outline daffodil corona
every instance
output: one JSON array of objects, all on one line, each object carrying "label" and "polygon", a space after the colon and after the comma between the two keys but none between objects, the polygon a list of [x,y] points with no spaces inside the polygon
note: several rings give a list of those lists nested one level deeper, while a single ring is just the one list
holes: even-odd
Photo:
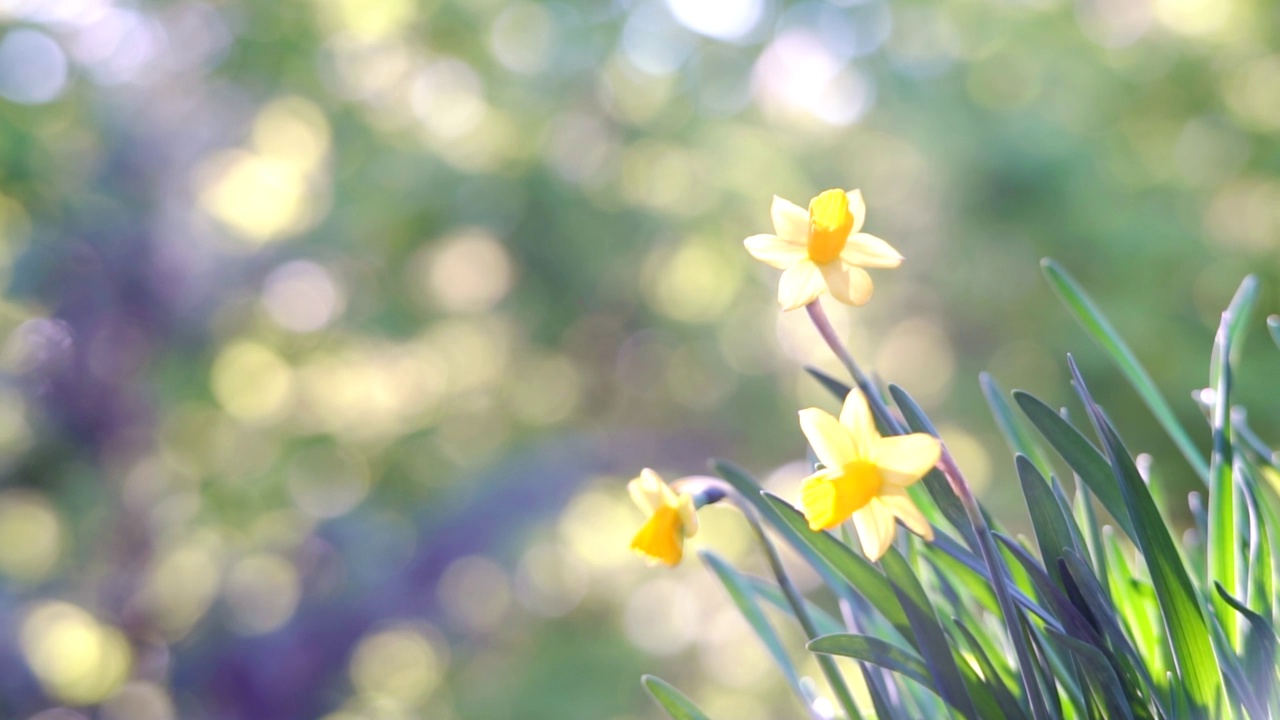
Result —
[{"label": "daffodil corona", "polygon": [[803,481],[801,506],[811,528],[817,530],[834,528],[851,516],[865,554],[872,560],[878,560],[889,548],[896,534],[896,519],[900,519],[911,530],[927,540],[933,540],[933,529],[906,492],[906,488],[915,483],[938,462],[942,448],[937,438],[921,433],[899,436],[881,437],[876,429],[865,397],[855,388],[846,398],[839,419],[820,409],[810,408],[800,411],[800,425],[823,467]]},{"label": "daffodil corona", "polygon": [[679,563],[683,554],[683,540],[697,533],[698,525],[695,500],[691,494],[674,490],[653,470],[646,468],[627,485],[632,498],[640,508],[648,514],[647,520],[633,538],[630,546],[633,550],[651,560],[673,566]]},{"label": "daffodil corona", "polygon": [[865,220],[866,208],[860,190],[829,189],[810,200],[808,211],[786,200],[774,195],[771,211],[775,234],[759,234],[746,238],[744,244],[749,253],[760,260],[784,271],[780,281],[778,299],[784,310],[799,308],[813,302],[825,291],[846,304],[861,305],[869,301],[873,290],[872,280],[864,268],[893,268],[901,264],[903,257],[883,239],[860,231]]}]

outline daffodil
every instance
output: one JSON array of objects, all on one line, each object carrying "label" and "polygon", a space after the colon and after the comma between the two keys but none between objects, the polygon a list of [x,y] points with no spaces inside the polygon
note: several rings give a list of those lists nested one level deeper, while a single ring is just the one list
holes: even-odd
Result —
[{"label": "daffodil", "polygon": [[697,532],[698,526],[695,499],[691,494],[677,491],[670,486],[653,470],[645,468],[638,477],[630,481],[628,488],[633,500],[649,517],[633,538],[630,548],[651,560],[673,566],[679,563],[683,554],[683,541]]},{"label": "daffodil", "polygon": [[933,540],[932,528],[905,490],[937,464],[942,448],[937,439],[925,433],[882,437],[876,429],[865,397],[855,388],[846,398],[839,419],[820,409],[810,408],[800,411],[800,425],[823,467],[803,481],[801,499],[804,514],[812,530],[830,529],[852,517],[863,551],[870,560],[877,560],[888,550],[896,534],[895,519],[899,519],[911,530],[927,540]]},{"label": "daffodil", "polygon": [[860,190],[829,189],[810,200],[808,211],[787,200],[774,196],[771,211],[775,234],[759,234],[746,238],[744,244],[749,253],[761,261],[784,270],[779,287],[778,299],[784,310],[799,308],[817,299],[824,290],[843,303],[862,306],[872,297],[873,283],[865,268],[893,268],[901,264],[903,257],[884,240],[861,231],[865,218],[866,207]]}]

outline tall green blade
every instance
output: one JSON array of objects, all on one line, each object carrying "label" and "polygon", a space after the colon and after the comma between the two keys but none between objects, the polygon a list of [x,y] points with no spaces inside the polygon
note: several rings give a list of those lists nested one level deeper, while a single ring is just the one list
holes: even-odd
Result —
[{"label": "tall green blade", "polygon": [[980,718],[957,664],[949,641],[921,584],[897,550],[891,547],[880,561],[908,619],[916,641],[916,645],[940,696],[963,716],[975,720]]},{"label": "tall green blade", "polygon": [[1042,561],[1049,574],[1061,586],[1062,580],[1058,572],[1057,563],[1067,549],[1084,552],[1078,545],[1072,530],[1069,516],[1065,514],[1055,495],[1035,465],[1020,453],[1015,459],[1015,463],[1032,523]]},{"label": "tall green blade", "polygon": [[1115,362],[1200,477],[1207,481],[1208,465],[1203,456],[1183,427],[1147,372],[1098,307],[1069,274],[1052,259],[1047,258],[1042,261],[1042,268],[1046,277],[1067,308],[1084,328]]},{"label": "tall green blade", "polygon": [[874,664],[905,676],[937,694],[933,679],[926,664],[920,657],[909,651],[875,637],[855,634],[839,633],[817,638],[809,642],[807,647],[811,652],[843,656]]},{"label": "tall green blade", "polygon": [[780,498],[766,493],[764,497],[776,516],[810,549],[813,555],[824,568],[847,582],[878,611],[883,615],[885,619],[907,639],[912,640],[914,634],[901,604],[891,585],[877,569],[854,551],[826,532],[811,530],[800,512]]},{"label": "tall green blade", "polygon": [[1125,499],[1140,548],[1154,587],[1181,686],[1185,688],[1194,718],[1216,718],[1222,707],[1222,677],[1213,648],[1209,627],[1193,585],[1167,527],[1128,452],[1100,408],[1093,400],[1073,359],[1069,357],[1068,362],[1079,394],[1093,420]]},{"label": "tall green blade", "polygon": [[983,676],[991,687],[997,703],[1005,720],[1027,720],[1027,711],[1019,702],[983,647],[981,641],[964,623],[953,619],[955,625],[964,638]]},{"label": "tall green blade", "polygon": [[1129,537],[1134,538],[1134,532],[1121,490],[1115,480],[1114,474],[1105,457],[1070,423],[1045,403],[1029,393],[1014,391],[1015,400],[1031,422],[1070,466]]},{"label": "tall green blade", "polygon": [[689,699],[672,685],[653,675],[646,675],[642,677],[643,686],[673,720],[710,720],[708,716]]},{"label": "tall green blade", "polygon": [[[1210,484],[1206,549],[1207,553],[1206,561],[1209,583],[1220,583],[1234,593],[1238,593],[1238,555],[1240,547],[1237,531],[1230,418],[1231,365],[1229,361],[1232,343],[1231,329],[1232,315],[1228,312],[1223,314],[1215,343],[1214,352],[1216,375],[1210,382],[1216,391],[1212,414],[1212,449],[1209,480]],[[1240,649],[1242,640],[1236,615],[1222,598],[1216,594],[1210,599],[1225,636],[1236,651]]]},{"label": "tall green blade", "polygon": [[1114,669],[1103,653],[1091,645],[1051,629],[1047,631],[1052,639],[1078,661],[1092,685],[1100,691],[1108,711],[1107,718],[1133,720],[1133,715],[1119,678]]},{"label": "tall green blade", "polygon": [[1280,315],[1272,315],[1267,318],[1267,323],[1268,329],[1273,340],[1277,346],[1280,346]]},{"label": "tall green blade", "polygon": [[710,551],[701,551],[699,555],[721,582],[744,618],[763,643],[793,689],[803,700],[804,695],[800,682],[800,677],[782,641],[765,614],[755,600],[754,594],[747,579],[722,558]]}]

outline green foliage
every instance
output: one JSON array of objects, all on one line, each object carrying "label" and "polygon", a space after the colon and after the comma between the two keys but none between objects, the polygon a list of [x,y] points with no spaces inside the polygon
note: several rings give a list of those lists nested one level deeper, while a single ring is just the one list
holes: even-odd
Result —
[{"label": "green foliage", "polygon": [[[811,594],[816,607],[833,597],[863,609],[847,628],[810,640],[809,652],[857,659],[893,692],[875,694],[874,715],[885,719],[949,715],[956,718],[1195,720],[1203,718],[1275,718],[1280,711],[1277,569],[1274,454],[1248,430],[1233,387],[1242,343],[1259,291],[1256,279],[1247,277],[1225,313],[1210,358],[1210,389],[1197,394],[1208,412],[1202,439],[1213,450],[1203,462],[1193,435],[1182,428],[1153,382],[1095,305],[1060,267],[1046,260],[1045,273],[1066,304],[1115,361],[1194,468],[1205,471],[1209,499],[1198,529],[1183,533],[1167,519],[1145,462],[1137,462],[1071,356],[1067,361],[1088,425],[1082,426],[1025,391],[1005,395],[990,376],[980,378],[986,401],[1012,452],[1006,475],[1018,478],[1034,538],[1022,541],[999,529],[974,498],[948,452],[914,497],[935,522],[946,521],[965,541],[939,525],[931,544],[911,535],[873,563],[838,533],[812,531],[800,509],[760,488],[746,473],[723,462],[715,465],[752,517],[786,540],[821,577],[825,591]],[[707,558],[775,657],[781,654],[756,601],[767,596],[718,559]],[[889,432],[937,432],[935,426],[902,387],[888,387],[896,411]],[[852,387],[827,374],[809,370],[838,399]],[[1055,474],[1061,460],[1075,480],[1068,488]],[[828,631],[837,615],[821,613]],[[771,605],[787,609],[775,591]],[[1111,518],[1098,515],[1095,500]]]}]

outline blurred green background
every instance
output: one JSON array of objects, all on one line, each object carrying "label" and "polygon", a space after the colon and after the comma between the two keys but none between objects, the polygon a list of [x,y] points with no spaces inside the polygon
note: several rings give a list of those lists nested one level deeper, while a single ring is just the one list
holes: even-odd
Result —
[{"label": "blurred green background", "polygon": [[[1268,0],[568,0],[544,3],[491,0],[0,0],[0,359],[0,717],[47,720],[641,719],[657,717],[637,680],[643,671],[670,678],[717,718],[763,720],[797,713],[761,646],[696,558],[673,571],[649,568],[625,549],[640,520],[622,485],[644,465],[675,478],[726,455],[788,495],[803,471],[797,408],[831,403],[801,367],[836,368],[802,313],[778,314],[775,271],[749,259],[740,239],[769,229],[771,194],[802,203],[825,187],[862,188],[869,206],[867,227],[908,257],[901,270],[876,272],[877,296],[866,308],[827,307],[864,366],[915,394],[1005,524],[1024,526],[1024,510],[1000,489],[1015,477],[977,388],[979,370],[1055,403],[1069,403],[1064,356],[1071,349],[1134,449],[1150,452],[1175,516],[1191,474],[1141,404],[1041,282],[1038,258],[1056,256],[1099,300],[1191,428],[1204,428],[1189,392],[1205,384],[1213,328],[1239,280],[1250,271],[1274,288],[1280,268],[1280,6]],[[1261,434],[1275,435],[1278,357],[1256,330],[1239,380]],[[752,570],[760,562],[734,514],[710,507],[694,547],[712,547]]]}]

